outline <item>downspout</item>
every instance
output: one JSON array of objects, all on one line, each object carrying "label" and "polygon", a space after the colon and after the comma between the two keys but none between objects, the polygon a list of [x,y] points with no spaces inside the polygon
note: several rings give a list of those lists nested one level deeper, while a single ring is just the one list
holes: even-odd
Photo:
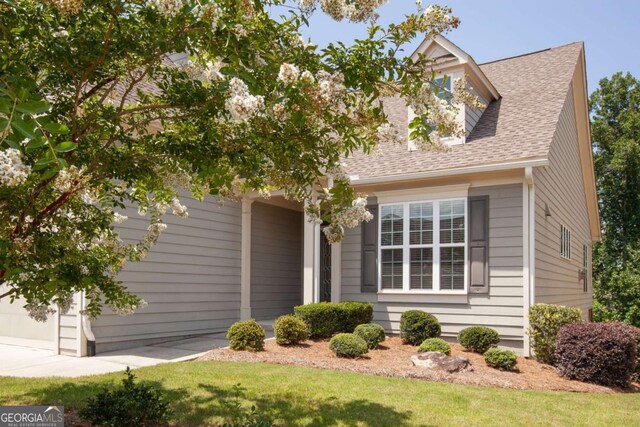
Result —
[{"label": "downspout", "polygon": [[91,328],[91,321],[89,315],[85,312],[86,302],[86,297],[85,292],[81,292],[80,305],[80,309],[77,314],[81,316],[81,321],[82,331],[86,340],[87,348],[87,352],[86,356],[91,357],[95,356],[96,353],[95,338]]},{"label": "downspout", "polygon": [[527,333],[529,326],[529,308],[535,303],[535,204],[535,191],[533,171],[533,167],[529,166],[525,168],[525,181],[523,187],[523,197],[527,198],[523,200],[523,204],[526,208],[523,213],[525,215],[523,227],[527,227],[522,232],[528,237],[523,243],[526,247],[524,251],[526,255],[524,272],[526,271],[527,276],[523,282],[527,285],[523,291],[524,339],[524,356],[531,356],[530,343],[530,339]]}]

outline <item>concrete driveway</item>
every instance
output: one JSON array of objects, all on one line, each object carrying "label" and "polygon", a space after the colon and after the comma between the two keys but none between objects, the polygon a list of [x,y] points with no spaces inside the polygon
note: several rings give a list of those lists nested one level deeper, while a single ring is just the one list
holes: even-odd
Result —
[{"label": "concrete driveway", "polygon": [[53,354],[49,351],[8,345],[0,345],[0,376],[29,377],[73,377],[123,371],[128,366],[133,368],[156,365],[161,363],[185,361],[194,359],[214,348],[226,347],[228,343],[224,333],[218,333],[139,347],[135,348],[104,353],[91,358],[87,357],[80,358]]}]

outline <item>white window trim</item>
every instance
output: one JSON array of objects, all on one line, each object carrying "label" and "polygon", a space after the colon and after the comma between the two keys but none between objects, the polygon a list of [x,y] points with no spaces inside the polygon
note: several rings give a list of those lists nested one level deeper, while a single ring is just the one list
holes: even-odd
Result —
[{"label": "white window trim", "polygon": [[[395,201],[387,200],[383,203],[379,203],[378,238],[378,290],[378,294],[386,294],[445,295],[468,295],[468,243],[469,239],[468,214],[468,199],[466,195],[462,197],[430,198],[414,198],[410,200]],[[440,251],[441,247],[464,247],[464,290],[440,290]],[[440,203],[449,201],[463,201],[464,211],[465,242],[440,245]],[[410,213],[409,204],[433,203],[433,244],[409,245],[410,227]],[[433,268],[432,273],[432,289],[410,289],[410,248],[433,248],[432,259]],[[381,236],[382,218],[381,212],[384,206],[403,205],[403,245],[382,246]],[[403,249],[403,289],[382,289],[382,253],[382,249]]]}]

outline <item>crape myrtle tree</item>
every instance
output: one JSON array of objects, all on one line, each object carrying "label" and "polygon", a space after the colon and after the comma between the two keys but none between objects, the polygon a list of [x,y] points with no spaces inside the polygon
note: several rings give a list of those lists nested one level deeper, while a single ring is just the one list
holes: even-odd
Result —
[{"label": "crape myrtle tree", "polygon": [[594,142],[594,160],[603,230],[602,239],[594,248],[593,259],[594,281],[594,317],[599,321],[621,321],[640,327],[640,82],[630,74],[616,73],[610,78],[603,78],[590,98],[592,121],[592,135]]},{"label": "crape myrtle tree", "polygon": [[[364,195],[353,192],[339,162],[355,150],[371,151],[381,142],[402,140],[383,111],[385,97],[402,96],[417,115],[410,125],[412,138],[424,147],[438,146],[439,136],[463,132],[455,118],[457,103],[477,104],[462,79],[455,82],[454,103],[441,100],[429,57],[411,61],[401,47],[419,36],[431,37],[457,27],[458,21],[445,6],[417,7],[400,22],[383,28],[376,21],[380,0],[136,0],[8,0],[0,1],[0,283],[0,298],[23,299],[32,318],[45,321],[55,304],[66,311],[74,292],[86,292],[88,315],[98,316],[104,304],[124,315],[145,304],[116,279],[125,262],[141,260],[166,227],[162,217],[169,211],[185,218],[188,212],[177,196],[187,191],[198,200],[208,195],[234,200],[253,190],[267,197],[270,191],[283,190],[288,199],[305,202],[311,220],[330,222],[325,232],[330,241],[340,241],[345,229],[370,219]],[[325,13],[337,21],[367,22],[369,35],[348,44],[336,43],[320,49],[301,37],[300,31],[312,13]],[[124,206],[134,206],[149,219],[147,234],[138,242],[124,243],[114,227],[128,218],[122,214]],[[314,203],[311,189],[321,196]]]}]

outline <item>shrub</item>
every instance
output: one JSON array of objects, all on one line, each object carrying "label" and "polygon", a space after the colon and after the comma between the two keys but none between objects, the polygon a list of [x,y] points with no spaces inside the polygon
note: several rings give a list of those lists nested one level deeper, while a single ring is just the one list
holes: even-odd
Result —
[{"label": "shrub", "polygon": [[291,315],[285,315],[277,318],[274,325],[274,331],[277,344],[284,345],[295,344],[308,339],[308,329],[306,324],[302,320],[295,316]]},{"label": "shrub", "polygon": [[342,302],[336,303],[322,302],[319,303],[303,305],[294,307],[294,312],[296,316],[305,322],[309,330],[309,336],[312,338],[328,338],[337,333],[344,332],[352,333],[358,324],[370,323],[373,317],[373,309],[371,304],[358,302]]},{"label": "shrub", "polygon": [[418,345],[428,338],[432,338],[439,337],[441,333],[441,327],[436,317],[426,312],[419,310],[410,310],[405,312],[401,315],[400,326],[401,337],[404,342],[414,345]]},{"label": "shrub", "polygon": [[531,339],[531,345],[537,360],[543,363],[549,364],[553,364],[556,345],[557,334],[561,327],[568,324],[582,322],[582,314],[581,309],[550,304],[536,304],[529,308],[529,325],[528,333]]},{"label": "shrub", "polygon": [[375,349],[380,343],[384,341],[386,337],[385,332],[383,327],[377,324],[369,323],[371,324],[362,324],[357,326],[354,331],[354,335],[358,336],[366,342],[369,349]]},{"label": "shrub", "polygon": [[578,323],[566,325],[559,330],[555,356],[556,365],[560,374],[568,378],[610,386],[627,386],[634,371],[636,359],[636,335],[625,325],[613,323]]},{"label": "shrub", "polygon": [[517,363],[517,356],[512,350],[493,348],[489,348],[484,354],[484,359],[488,366],[502,370],[513,370]]},{"label": "shrub", "polygon": [[451,350],[450,345],[444,340],[440,338],[428,338],[421,343],[418,349],[418,352],[436,352],[443,353],[450,356]]},{"label": "shrub", "polygon": [[482,326],[473,326],[464,329],[459,333],[458,338],[459,343],[466,349],[483,355],[489,348],[497,346],[500,341],[499,334],[494,329]]},{"label": "shrub", "polygon": [[126,378],[122,380],[122,386],[112,390],[104,389],[95,396],[89,399],[86,406],[80,411],[79,415],[85,421],[95,426],[107,426],[111,427],[128,426],[153,426],[165,424],[169,415],[168,402],[164,397],[162,392],[147,384],[135,382],[135,376],[127,366]]},{"label": "shrub", "polygon": [[236,350],[261,351],[264,349],[265,330],[253,319],[234,323],[229,329],[227,335],[231,349]]},{"label": "shrub", "polygon": [[360,337],[350,333],[339,333],[332,338],[329,345],[330,349],[339,357],[353,358],[357,358],[367,353],[368,352],[367,343]]},{"label": "shrub", "polygon": [[634,373],[631,378],[631,381],[636,382],[640,382],[640,328],[631,325],[623,324],[627,327],[632,331],[636,338],[636,365]]}]

